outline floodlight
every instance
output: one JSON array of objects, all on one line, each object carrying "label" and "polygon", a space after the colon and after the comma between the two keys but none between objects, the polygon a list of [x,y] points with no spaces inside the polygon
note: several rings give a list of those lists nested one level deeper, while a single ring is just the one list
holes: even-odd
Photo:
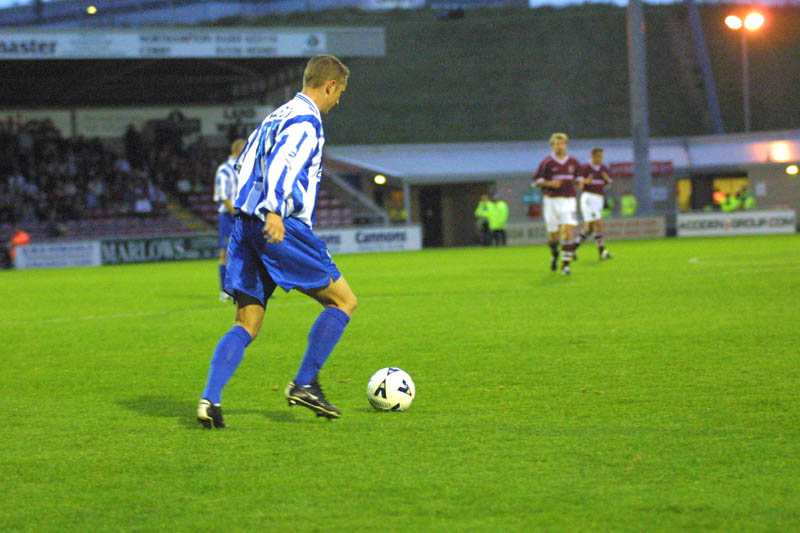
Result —
[{"label": "floodlight", "polygon": [[761,13],[757,12],[750,12],[745,18],[744,23],[744,27],[750,31],[754,31],[758,29],[763,25],[765,21],[765,17]]},{"label": "floodlight", "polygon": [[793,144],[787,141],[775,141],[769,144],[769,157],[771,161],[782,163],[787,163],[797,159],[797,150],[794,148]]},{"label": "floodlight", "polygon": [[734,30],[738,30],[742,28],[743,22],[741,18],[735,15],[729,15],[724,20],[726,25],[730,28]]}]

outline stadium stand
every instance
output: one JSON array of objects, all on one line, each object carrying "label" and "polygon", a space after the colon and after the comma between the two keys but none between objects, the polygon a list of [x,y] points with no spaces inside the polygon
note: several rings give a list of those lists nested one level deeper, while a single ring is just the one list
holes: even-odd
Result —
[{"label": "stadium stand", "polygon": [[[160,137],[152,144],[144,140],[141,134],[130,127],[124,139],[124,154],[118,154],[112,148],[96,139],[64,138],[49,120],[32,121],[22,124],[10,117],[0,123],[0,242],[8,241],[15,227],[24,227],[32,239],[171,234],[213,230],[217,223],[217,208],[213,200],[213,178],[216,165],[223,157],[221,151],[209,149],[200,138],[184,149],[181,138]],[[323,181],[317,214],[317,227],[326,228],[380,222],[385,214],[353,191],[343,190],[334,176]]]},{"label": "stadium stand", "polygon": [[15,226],[24,227],[33,239],[67,237],[172,233],[182,233],[206,228],[190,217],[182,216],[178,208],[169,209],[167,193],[175,193],[176,177],[190,169],[202,168],[206,159],[173,154],[165,147],[159,151],[149,148],[130,135],[125,155],[119,154],[98,139],[64,138],[49,120],[32,121],[22,124],[10,117],[0,123],[0,231],[0,239],[6,240]]}]

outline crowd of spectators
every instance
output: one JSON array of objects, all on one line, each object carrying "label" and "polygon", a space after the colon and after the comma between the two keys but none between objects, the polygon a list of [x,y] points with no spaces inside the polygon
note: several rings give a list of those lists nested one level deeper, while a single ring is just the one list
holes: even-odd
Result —
[{"label": "crowd of spectators", "polygon": [[129,126],[124,138],[124,147],[119,151],[97,139],[79,137],[65,138],[49,119],[22,122],[10,117],[0,122],[0,224],[19,226],[34,223],[46,223],[54,228],[53,236],[57,236],[60,222],[111,216],[151,216],[165,213],[168,193],[184,200],[188,192],[206,191],[213,174],[215,155],[199,139],[184,149],[182,132],[156,128],[144,134]]}]

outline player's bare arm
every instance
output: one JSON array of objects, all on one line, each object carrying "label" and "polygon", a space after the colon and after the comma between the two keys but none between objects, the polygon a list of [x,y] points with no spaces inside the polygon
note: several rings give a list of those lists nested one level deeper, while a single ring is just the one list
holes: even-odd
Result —
[{"label": "player's bare arm", "polygon": [[269,212],[266,217],[266,221],[262,231],[267,242],[276,244],[282,242],[285,233],[285,229],[282,217],[275,213]]}]

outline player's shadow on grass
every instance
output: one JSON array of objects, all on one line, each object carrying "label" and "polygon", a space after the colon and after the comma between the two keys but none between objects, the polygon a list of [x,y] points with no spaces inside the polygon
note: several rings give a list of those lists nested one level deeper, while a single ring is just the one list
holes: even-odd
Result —
[{"label": "player's shadow on grass", "polygon": [[[299,412],[295,417],[295,413],[291,411],[288,408],[284,410],[266,410],[259,413],[273,422],[282,423],[308,423],[315,422],[318,418],[309,413]],[[301,415],[307,415],[305,416],[299,416]]]},{"label": "player's shadow on grass", "polygon": [[135,398],[123,399],[117,400],[117,404],[132,411],[137,412],[146,416],[156,418],[171,418],[175,419],[177,423],[184,427],[191,429],[202,429],[200,425],[196,423],[196,405],[186,401],[186,398],[177,398],[162,395],[158,396],[140,396]]},{"label": "player's shadow on grass", "polygon": [[[185,398],[176,398],[163,395],[157,396],[139,396],[134,398],[122,399],[115,401],[118,405],[126,409],[154,418],[174,418],[178,424],[188,429],[203,429],[196,421],[196,404],[187,402]],[[294,413],[288,410],[268,410],[240,408],[233,408],[224,412],[225,416],[250,415],[261,415],[274,422],[283,423],[314,423],[317,419],[310,413]],[[308,417],[300,416],[302,414],[308,414]]]}]

